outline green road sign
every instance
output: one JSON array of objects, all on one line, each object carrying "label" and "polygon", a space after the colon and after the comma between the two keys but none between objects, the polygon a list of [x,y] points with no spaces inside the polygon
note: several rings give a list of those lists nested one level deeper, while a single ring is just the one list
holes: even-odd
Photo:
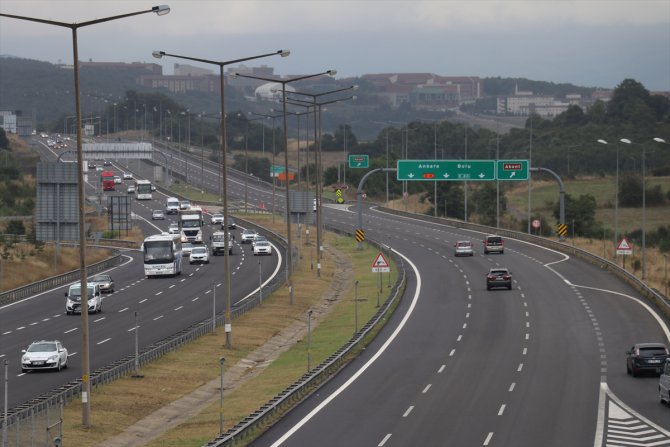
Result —
[{"label": "green road sign", "polygon": [[497,160],[497,179],[503,181],[528,180],[528,175],[529,171],[528,166],[528,160]]},{"label": "green road sign", "polygon": [[276,165],[272,165],[271,168],[271,177],[279,177],[277,176],[285,171],[284,166]]},{"label": "green road sign", "polygon": [[369,168],[369,155],[349,155],[348,158],[349,168]]},{"label": "green road sign", "polygon": [[397,160],[397,180],[404,181],[482,181],[495,180],[495,161],[491,160]]}]

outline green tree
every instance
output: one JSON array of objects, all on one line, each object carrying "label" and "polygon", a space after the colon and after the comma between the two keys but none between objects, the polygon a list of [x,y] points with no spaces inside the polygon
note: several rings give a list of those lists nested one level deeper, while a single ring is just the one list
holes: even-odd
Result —
[{"label": "green tree", "polygon": [[0,149],[10,150],[10,144],[5,131],[3,128],[0,128]]},{"label": "green tree", "polygon": [[[602,225],[595,220],[595,215],[597,204],[595,197],[589,194],[584,194],[575,199],[569,194],[565,194],[565,223],[574,228],[575,235],[587,237],[602,237]],[[553,214],[557,221],[560,219],[560,204],[556,203]],[[574,221],[574,227],[571,225]]]}]

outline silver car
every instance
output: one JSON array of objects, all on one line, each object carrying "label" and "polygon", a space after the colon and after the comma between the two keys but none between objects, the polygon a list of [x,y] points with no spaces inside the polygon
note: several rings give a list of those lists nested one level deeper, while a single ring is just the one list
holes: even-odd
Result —
[{"label": "silver car", "polygon": [[63,368],[67,368],[68,351],[59,340],[53,340],[47,341],[43,340],[33,342],[26,350],[22,350],[21,365],[23,373],[27,372],[31,370],[44,369],[54,369],[59,371]]},{"label": "silver car", "polygon": [[472,256],[474,255],[472,242],[468,241],[458,241],[455,245],[455,256]]},{"label": "silver car", "polygon": [[114,282],[111,276],[107,274],[101,274],[93,276],[89,280],[90,282],[94,282],[98,283],[101,292],[106,293],[110,293],[114,292]]},{"label": "silver car", "polygon": [[208,247],[204,245],[194,246],[191,252],[189,258],[189,263],[191,264],[200,263],[209,264],[209,252]]}]

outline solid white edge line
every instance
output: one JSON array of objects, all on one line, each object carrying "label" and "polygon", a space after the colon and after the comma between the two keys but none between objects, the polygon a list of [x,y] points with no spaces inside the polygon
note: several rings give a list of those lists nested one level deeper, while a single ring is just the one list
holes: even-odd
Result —
[{"label": "solid white edge line", "polygon": [[415,264],[406,256],[394,249],[393,251],[404,259],[411,267],[415,272],[417,284],[415,292],[410,305],[406,313],[401,321],[390,336],[373,356],[343,384],[334,392],[326,398],[315,408],[295,425],[270,446],[276,447],[282,444],[312,418],[340,394],[344,391],[366,371],[385,351],[395,339],[404,327],[416,306],[421,290],[421,276]]},{"label": "solid white edge line", "polygon": [[602,447],[603,443],[604,430],[605,424],[605,409],[607,384],[601,381],[600,386],[598,406],[597,423],[596,430],[594,440],[594,447]]}]

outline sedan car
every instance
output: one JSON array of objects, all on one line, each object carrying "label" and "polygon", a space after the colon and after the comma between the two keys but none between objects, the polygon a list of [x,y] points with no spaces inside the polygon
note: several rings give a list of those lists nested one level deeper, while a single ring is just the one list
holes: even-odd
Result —
[{"label": "sedan car", "polygon": [[179,209],[182,210],[188,210],[190,207],[190,202],[187,200],[183,200],[179,201]]},{"label": "sedan car", "polygon": [[267,241],[267,238],[264,236],[259,234],[255,234],[257,235],[251,240],[252,247],[255,247],[256,243],[264,241]]},{"label": "sedan car", "polygon": [[127,193],[130,194],[134,194],[135,192],[135,186],[133,185],[128,185],[127,189]]},{"label": "sedan car", "polygon": [[171,223],[168,228],[168,233],[171,234],[179,234],[180,230],[178,224],[176,223]]},{"label": "sedan car", "polygon": [[219,213],[217,213],[211,215],[211,224],[213,225],[218,224],[222,224],[224,219],[224,215]]},{"label": "sedan car", "polygon": [[209,251],[206,245],[201,245],[193,247],[191,251],[189,259],[190,264],[200,263],[209,264]]},{"label": "sedan car", "polygon": [[512,287],[512,276],[507,268],[496,267],[498,268],[491,268],[486,278],[486,284],[487,290],[498,287],[504,287],[511,291]]},{"label": "sedan car", "polygon": [[665,345],[661,343],[639,343],[634,345],[626,352],[627,358],[627,373],[635,377],[645,372],[655,374],[661,374],[663,370],[666,360],[670,357],[670,353]]},{"label": "sedan car", "polygon": [[[228,228],[231,229],[236,229],[236,223],[233,218],[229,216],[228,220],[229,220],[228,224]],[[222,220],[221,225],[221,229],[224,230],[225,223]]]},{"label": "sedan car", "polygon": [[120,176],[114,176],[114,183],[117,184],[121,184],[122,182],[122,180]]},{"label": "sedan car", "polygon": [[256,241],[253,248],[253,252],[254,256],[259,255],[272,255],[272,248],[270,243],[266,240],[261,240],[263,241]]},{"label": "sedan car", "polygon": [[186,242],[187,243],[182,243],[182,255],[185,256],[190,256],[191,253],[194,247],[193,244]]},{"label": "sedan car", "polygon": [[250,229],[246,229],[242,231],[241,239],[241,243],[245,244],[246,243],[251,243],[257,234],[256,230]]},{"label": "sedan car", "polygon": [[130,173],[123,172],[123,179],[126,180],[131,180],[133,179],[133,175]]},{"label": "sedan car", "polygon": [[24,373],[31,370],[44,369],[54,369],[59,371],[63,368],[67,368],[68,351],[59,340],[53,340],[47,341],[43,340],[33,342],[26,350],[22,350],[21,366]]},{"label": "sedan car", "polygon": [[472,242],[468,241],[458,241],[455,245],[455,256],[472,256],[474,255]]},{"label": "sedan car", "polygon": [[152,215],[152,220],[164,220],[165,218],[164,212],[161,210],[153,210]]},{"label": "sedan car", "polygon": [[98,283],[101,292],[106,293],[112,293],[114,290],[114,282],[111,276],[107,274],[101,274],[93,276],[89,280],[90,282],[94,282]]}]

